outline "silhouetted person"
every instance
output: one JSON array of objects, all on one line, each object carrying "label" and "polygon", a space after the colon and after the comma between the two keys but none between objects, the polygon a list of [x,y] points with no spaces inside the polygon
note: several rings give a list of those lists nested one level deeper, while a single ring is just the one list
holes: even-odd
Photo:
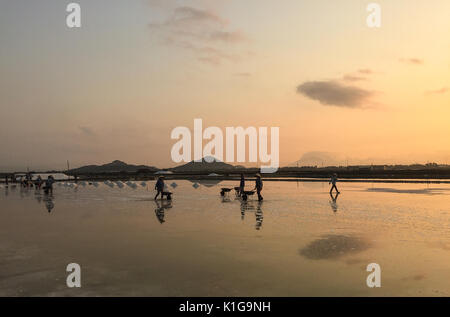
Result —
[{"label": "silhouetted person", "polygon": [[338,174],[334,173],[331,178],[329,184],[332,184],[332,186],[330,190],[330,193],[331,195],[334,188],[338,194],[340,193],[336,185],[337,181],[338,181],[337,176],[337,175]]},{"label": "silhouetted person", "polygon": [[259,201],[263,200],[263,197],[261,195],[262,188],[263,186],[261,178],[261,174],[257,173],[259,174],[256,174],[255,188],[256,192],[258,195],[258,199]]},{"label": "silhouetted person", "polygon": [[8,181],[8,177],[6,174],[5,181],[5,186],[8,187],[9,186]]},{"label": "silhouetted person", "polygon": [[33,177],[31,173],[27,173],[26,176],[26,186],[27,188],[32,187],[33,187],[32,177],[33,179]]},{"label": "silhouetted person", "polygon": [[245,186],[245,181],[244,174],[239,175],[241,176],[239,188],[239,196],[241,196],[244,190]]},{"label": "silhouetted person", "polygon": [[53,184],[55,181],[52,175],[49,175],[46,181],[45,182],[44,190],[45,194],[53,194]]},{"label": "silhouetted person", "polygon": [[42,179],[40,175],[39,175],[36,180],[35,185],[36,189],[39,189],[40,191],[42,184]]},{"label": "silhouetted person", "polygon": [[257,191],[258,199],[258,201],[262,201],[263,199],[261,192],[263,188],[263,183],[261,179],[261,175],[259,173],[257,174],[256,175],[255,190]]},{"label": "silhouetted person", "polygon": [[155,190],[157,190],[157,193],[154,199],[155,200],[157,199],[158,195],[162,194],[161,195],[161,199],[163,199],[164,184],[164,177],[162,176],[160,176],[157,181],[155,185]]},{"label": "silhouetted person", "polygon": [[19,179],[19,181],[21,185],[22,188],[25,188],[26,187],[26,183],[24,178],[21,176]]}]

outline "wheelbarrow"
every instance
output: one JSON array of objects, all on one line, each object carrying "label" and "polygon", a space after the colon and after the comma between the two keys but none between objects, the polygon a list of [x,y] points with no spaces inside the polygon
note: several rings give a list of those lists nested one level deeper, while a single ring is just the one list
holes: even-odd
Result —
[{"label": "wheelbarrow", "polygon": [[251,196],[255,194],[255,191],[243,191],[241,196],[244,201],[247,201],[249,195],[250,196]]},{"label": "wheelbarrow", "polygon": [[169,201],[173,200],[172,199],[172,194],[171,192],[167,192],[163,191],[161,194],[162,196],[160,197],[164,198],[165,195],[167,199]]}]

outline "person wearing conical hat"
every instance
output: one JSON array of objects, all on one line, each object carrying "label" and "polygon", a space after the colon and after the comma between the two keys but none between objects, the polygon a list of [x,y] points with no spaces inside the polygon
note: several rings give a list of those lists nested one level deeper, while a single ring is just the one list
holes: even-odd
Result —
[{"label": "person wearing conical hat", "polygon": [[155,185],[155,190],[157,190],[157,193],[155,197],[154,196],[154,200],[156,200],[159,194],[160,195],[161,193],[161,199],[163,199],[163,193],[165,185],[164,184],[164,176],[160,176],[157,181]]}]

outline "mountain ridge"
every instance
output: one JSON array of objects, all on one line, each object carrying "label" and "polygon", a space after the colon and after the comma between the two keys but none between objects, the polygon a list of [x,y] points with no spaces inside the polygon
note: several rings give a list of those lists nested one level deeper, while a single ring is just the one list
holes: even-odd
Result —
[{"label": "mountain ridge", "polygon": [[227,171],[231,170],[235,170],[237,167],[233,165],[225,163],[213,157],[203,157],[201,162],[195,162],[194,160],[185,164],[168,169],[175,172],[185,172],[206,171],[219,171],[223,170]]},{"label": "mountain ridge", "polygon": [[137,172],[140,170],[147,170],[153,172],[161,170],[153,166],[128,164],[119,160],[115,160],[110,163],[108,163],[101,165],[88,165],[73,169],[67,171],[71,174],[97,173],[103,173],[124,172]]}]

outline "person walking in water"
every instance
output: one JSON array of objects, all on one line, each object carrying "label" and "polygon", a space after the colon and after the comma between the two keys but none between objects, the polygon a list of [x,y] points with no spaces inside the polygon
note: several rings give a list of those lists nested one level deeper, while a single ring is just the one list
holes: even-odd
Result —
[{"label": "person walking in water", "polygon": [[262,201],[263,199],[261,192],[263,188],[263,183],[261,179],[261,175],[259,173],[257,174],[256,175],[255,190],[257,191],[258,199],[258,201]]},{"label": "person walking in water", "polygon": [[338,174],[334,173],[331,178],[329,184],[332,184],[332,186],[330,190],[330,196],[332,193],[334,188],[336,190],[337,194],[341,194],[340,193],[336,185],[338,178],[337,180],[337,175]]},{"label": "person walking in water", "polygon": [[55,181],[52,175],[50,175],[45,182],[44,190],[45,194],[53,194],[53,184]]},{"label": "person walking in water", "polygon": [[157,193],[154,199],[155,201],[160,193],[161,195],[161,199],[163,199],[163,193],[165,185],[164,184],[164,177],[162,176],[160,176],[157,181],[155,185],[155,190],[157,190]]},{"label": "person walking in water", "polygon": [[41,189],[42,183],[42,179],[40,175],[38,175],[38,176],[35,183],[35,188],[39,190]]},{"label": "person walking in water", "polygon": [[245,181],[244,174],[239,175],[241,176],[239,190],[239,196],[241,196],[244,191],[245,185]]}]

